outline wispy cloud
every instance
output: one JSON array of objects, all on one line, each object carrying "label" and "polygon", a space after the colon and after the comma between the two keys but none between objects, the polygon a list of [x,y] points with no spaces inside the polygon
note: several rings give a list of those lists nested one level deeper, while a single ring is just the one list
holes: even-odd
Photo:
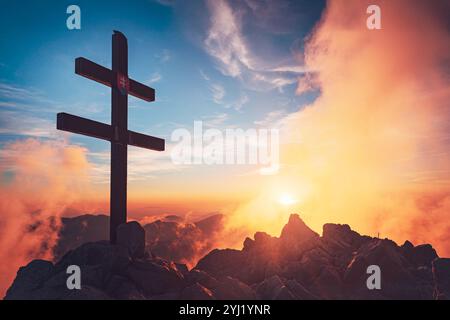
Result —
[{"label": "wispy cloud", "polygon": [[209,88],[212,94],[212,100],[217,104],[222,105],[226,108],[232,108],[238,111],[242,109],[242,108],[249,100],[248,96],[243,92],[238,98],[233,101],[225,101],[226,91],[223,85],[216,83],[212,83],[211,77],[202,70],[198,70],[202,78],[209,83]]},{"label": "wispy cloud", "polygon": [[[166,142],[166,152],[157,152],[141,148],[130,147],[128,150],[128,181],[143,181],[161,174],[182,170],[184,166],[172,163],[170,156],[173,145],[169,142]],[[92,172],[91,176],[94,183],[104,184],[109,183],[110,167],[110,150],[97,152],[90,152],[88,156],[92,165]]]},{"label": "wispy cloud", "polygon": [[165,63],[169,61],[172,57],[172,53],[171,51],[167,49],[164,49],[159,53],[154,56],[162,63]]},{"label": "wispy cloud", "polygon": [[214,128],[218,127],[222,125],[229,119],[229,115],[226,113],[221,113],[210,116],[207,116],[203,117],[203,126],[205,127],[209,127]]},{"label": "wispy cloud", "polygon": [[13,85],[5,83],[0,83],[0,97],[14,99],[25,100],[29,100],[44,99],[42,93],[42,92],[32,88],[26,88]]},{"label": "wispy cloud", "polygon": [[241,20],[244,13],[238,9],[233,10],[230,5],[226,0],[207,0],[207,5],[211,15],[209,28],[204,43],[204,48],[206,52],[216,60],[218,68],[224,75],[241,79],[245,85],[253,89],[259,90],[263,90],[276,88],[280,89],[287,85],[296,83],[298,76],[306,72],[304,68],[300,66],[283,65],[281,61],[271,61],[276,67],[269,67],[267,63],[261,63],[259,58],[254,53],[248,40],[244,35],[242,28]]},{"label": "wispy cloud", "polygon": [[212,94],[212,98],[215,103],[218,104],[223,104],[223,100],[225,96],[226,92],[223,86],[219,84],[215,83],[212,83],[210,86],[210,90]]},{"label": "wispy cloud", "polygon": [[0,134],[4,134],[24,136],[38,137],[43,138],[57,138],[57,134],[55,121],[50,120],[37,117],[24,113],[19,113],[11,111],[1,111],[0,128]]},{"label": "wispy cloud", "polygon": [[249,100],[248,96],[244,93],[236,100],[227,105],[227,107],[232,108],[238,111],[242,109],[243,107]]},{"label": "wispy cloud", "polygon": [[78,102],[68,105],[57,102],[46,97],[45,93],[33,88],[9,84],[0,82],[0,134],[37,137],[42,138],[59,139],[60,135],[57,134],[56,127],[56,112],[67,109],[80,114],[97,114],[104,110],[105,106],[95,102]]},{"label": "wispy cloud", "polygon": [[145,82],[148,83],[150,85],[158,82],[162,79],[162,75],[158,72],[153,72],[155,73],[152,73],[151,77]]},{"label": "wispy cloud", "polygon": [[276,128],[281,127],[281,122],[283,119],[287,114],[285,110],[279,109],[281,110],[277,110],[271,111],[265,115],[263,119],[254,121],[254,124],[258,126],[265,127],[269,127]]},{"label": "wispy cloud", "polygon": [[211,14],[211,24],[206,38],[204,42],[206,51],[218,61],[221,72],[227,75],[235,77],[241,75],[244,69],[253,69],[251,58],[247,45],[241,33],[240,21],[226,1],[221,0],[215,1],[208,0],[207,4]]},{"label": "wispy cloud", "polygon": [[199,72],[202,78],[206,81],[210,81],[210,77],[202,70],[199,70]]}]

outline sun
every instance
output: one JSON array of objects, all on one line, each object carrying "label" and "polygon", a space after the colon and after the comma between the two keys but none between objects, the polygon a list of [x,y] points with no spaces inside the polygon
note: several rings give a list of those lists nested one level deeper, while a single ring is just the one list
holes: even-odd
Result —
[{"label": "sun", "polygon": [[281,205],[286,206],[290,206],[298,202],[298,200],[292,196],[293,195],[287,193],[282,193],[278,199],[278,201]]}]

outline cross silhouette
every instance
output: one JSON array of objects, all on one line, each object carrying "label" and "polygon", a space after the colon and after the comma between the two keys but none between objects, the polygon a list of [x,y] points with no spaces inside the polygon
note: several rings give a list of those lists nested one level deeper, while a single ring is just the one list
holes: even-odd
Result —
[{"label": "cross silhouette", "polygon": [[166,142],[162,139],[142,134],[128,130],[128,94],[144,100],[150,102],[155,100],[155,90],[136,81],[128,78],[128,50],[126,37],[120,32],[114,31],[112,38],[112,70],[106,68],[91,61],[81,57],[75,59],[75,73],[105,85],[111,87],[111,125],[106,124],[65,113],[57,113],[57,129],[85,135],[109,141],[111,142],[111,174],[110,197],[110,243],[116,243],[116,230],[119,225],[126,222],[127,218],[127,146],[130,145],[158,151],[164,151]]}]

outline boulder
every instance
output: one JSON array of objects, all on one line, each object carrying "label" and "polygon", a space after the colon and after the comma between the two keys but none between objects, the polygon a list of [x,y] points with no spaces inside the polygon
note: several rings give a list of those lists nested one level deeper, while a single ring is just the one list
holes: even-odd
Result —
[{"label": "boulder", "polygon": [[298,214],[291,214],[288,222],[283,228],[280,236],[280,240],[289,244],[298,245],[310,240],[319,238],[319,235],[307,226],[303,221]]},{"label": "boulder", "polygon": [[38,290],[51,275],[54,269],[53,263],[43,260],[33,260],[27,266],[22,267],[18,270],[17,275],[12,285],[7,291],[6,295],[4,298],[5,300],[24,299],[35,299],[34,291]]},{"label": "boulder", "polygon": [[85,266],[96,266],[101,265],[105,270],[109,270],[112,272],[123,272],[127,267],[131,261],[129,254],[129,250],[124,246],[116,245],[112,245],[107,241],[98,241],[100,242],[87,243],[82,245],[76,249],[68,252],[55,266],[56,272],[65,272],[69,265],[78,265],[81,269]]},{"label": "boulder", "polygon": [[252,288],[237,279],[230,277],[225,277],[220,279],[218,284],[213,290],[214,295],[220,300],[256,300],[256,294]]},{"label": "boulder", "polygon": [[317,300],[318,298],[317,296],[313,294],[296,280],[290,279],[292,280],[286,280],[285,283],[286,286],[295,297],[296,299],[301,300]]},{"label": "boulder", "polygon": [[315,295],[324,299],[344,299],[345,297],[342,276],[337,268],[331,265],[325,265],[320,268],[317,276],[312,280],[309,290]]},{"label": "boulder", "polygon": [[281,234],[279,238],[279,250],[277,250],[279,255],[282,260],[295,260],[299,259],[304,252],[314,247],[319,239],[319,235],[308,227],[299,216],[298,214],[291,214],[288,222],[283,228]]},{"label": "boulder", "polygon": [[126,277],[132,281],[137,286],[148,296],[150,296],[172,292],[178,291],[184,286],[184,279],[182,274],[178,271],[174,265],[166,262],[145,260],[146,261],[134,261],[127,269],[125,273]]},{"label": "boulder", "polygon": [[145,231],[138,222],[134,221],[122,224],[117,227],[117,244],[126,247],[131,258],[143,258],[145,251]]},{"label": "boulder", "polygon": [[450,300],[450,258],[436,258],[432,263],[432,269],[434,282],[435,286],[434,287],[434,298],[440,300]]},{"label": "boulder", "polygon": [[193,284],[198,283],[207,288],[212,289],[213,289],[218,286],[219,282],[213,277],[204,271],[196,269],[190,271],[188,275],[186,277],[186,281],[187,283],[192,285]]},{"label": "boulder", "polygon": [[215,299],[214,295],[213,294],[210,290],[198,283],[196,283],[192,285],[183,289],[181,293],[180,298],[182,300],[211,300]]},{"label": "boulder", "polygon": [[137,286],[127,278],[123,276],[117,275],[113,275],[106,284],[105,289],[106,293],[110,296],[115,299],[124,300],[143,300],[147,297],[139,290]]},{"label": "boulder", "polygon": [[322,241],[323,245],[328,251],[336,254],[340,259],[341,265],[346,265],[351,257],[352,253],[356,250],[360,248],[364,244],[371,240],[372,238],[366,236],[362,236],[358,233],[352,230],[349,225],[345,224],[334,224],[328,223],[323,226]]},{"label": "boulder", "polygon": [[416,266],[424,266],[431,267],[431,264],[434,259],[439,258],[434,248],[429,244],[425,244],[419,245],[415,247],[413,246],[404,245],[401,247],[405,256],[410,262]]},{"label": "boulder", "polygon": [[195,268],[196,269],[204,271],[215,278],[227,276],[236,276],[243,271],[241,270],[245,265],[245,257],[241,251],[233,249],[214,249],[214,250],[201,259],[200,259]]},{"label": "boulder", "polygon": [[280,277],[275,275],[266,279],[262,282],[256,286],[256,292],[259,298],[265,300],[295,300],[296,298],[295,296],[284,283]]}]

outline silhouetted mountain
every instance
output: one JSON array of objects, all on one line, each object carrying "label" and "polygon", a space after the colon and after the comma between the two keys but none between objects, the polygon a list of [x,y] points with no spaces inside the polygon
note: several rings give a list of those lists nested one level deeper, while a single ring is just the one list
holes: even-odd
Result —
[{"label": "silhouetted mountain", "polygon": [[[70,251],[56,264],[42,260],[35,260],[19,270],[16,278],[6,294],[7,299],[290,299],[450,299],[450,259],[439,258],[431,245],[414,246],[408,241],[399,246],[390,240],[361,236],[347,225],[324,224],[322,237],[305,225],[298,215],[292,215],[278,238],[258,231],[252,239],[246,238],[242,250],[225,249],[213,250],[199,261],[196,267],[189,271],[186,266],[155,257],[145,242],[146,232],[136,221],[119,226],[117,231],[118,243],[112,246],[106,241],[88,243]],[[83,277],[81,290],[69,290],[66,286],[66,270],[69,265],[79,265]],[[378,265],[381,271],[381,289],[369,290],[366,284],[369,275],[366,271],[370,265]],[[148,229],[159,228],[156,232],[173,231],[175,227],[158,222]],[[202,233],[206,229],[196,226]]]},{"label": "silhouetted mountain", "polygon": [[[152,251],[153,255],[169,260],[181,263],[191,263],[199,258],[211,250],[220,230],[222,229],[223,219],[223,214],[216,214],[193,223],[185,223],[181,217],[174,215],[169,215],[143,226],[146,231],[146,246]],[[54,251],[55,260],[59,260],[66,252],[79,246],[84,243],[105,240],[109,239],[109,217],[105,215],[88,215],[90,214],[69,218],[62,218],[62,226],[59,235],[59,239]]]},{"label": "silhouetted mountain", "polygon": [[93,215],[88,214],[69,218],[64,217],[60,220],[62,225],[59,234],[59,239],[54,251],[55,260],[59,260],[66,252],[80,246],[80,245],[88,242],[92,242],[109,239],[109,217],[105,215]]},{"label": "silhouetted mountain", "polygon": [[185,263],[189,264],[197,260],[211,250],[223,226],[223,215],[217,214],[193,223],[185,223],[178,221],[168,220],[158,220],[144,226],[146,233],[146,245],[152,254],[164,259],[174,261],[180,263]]}]

